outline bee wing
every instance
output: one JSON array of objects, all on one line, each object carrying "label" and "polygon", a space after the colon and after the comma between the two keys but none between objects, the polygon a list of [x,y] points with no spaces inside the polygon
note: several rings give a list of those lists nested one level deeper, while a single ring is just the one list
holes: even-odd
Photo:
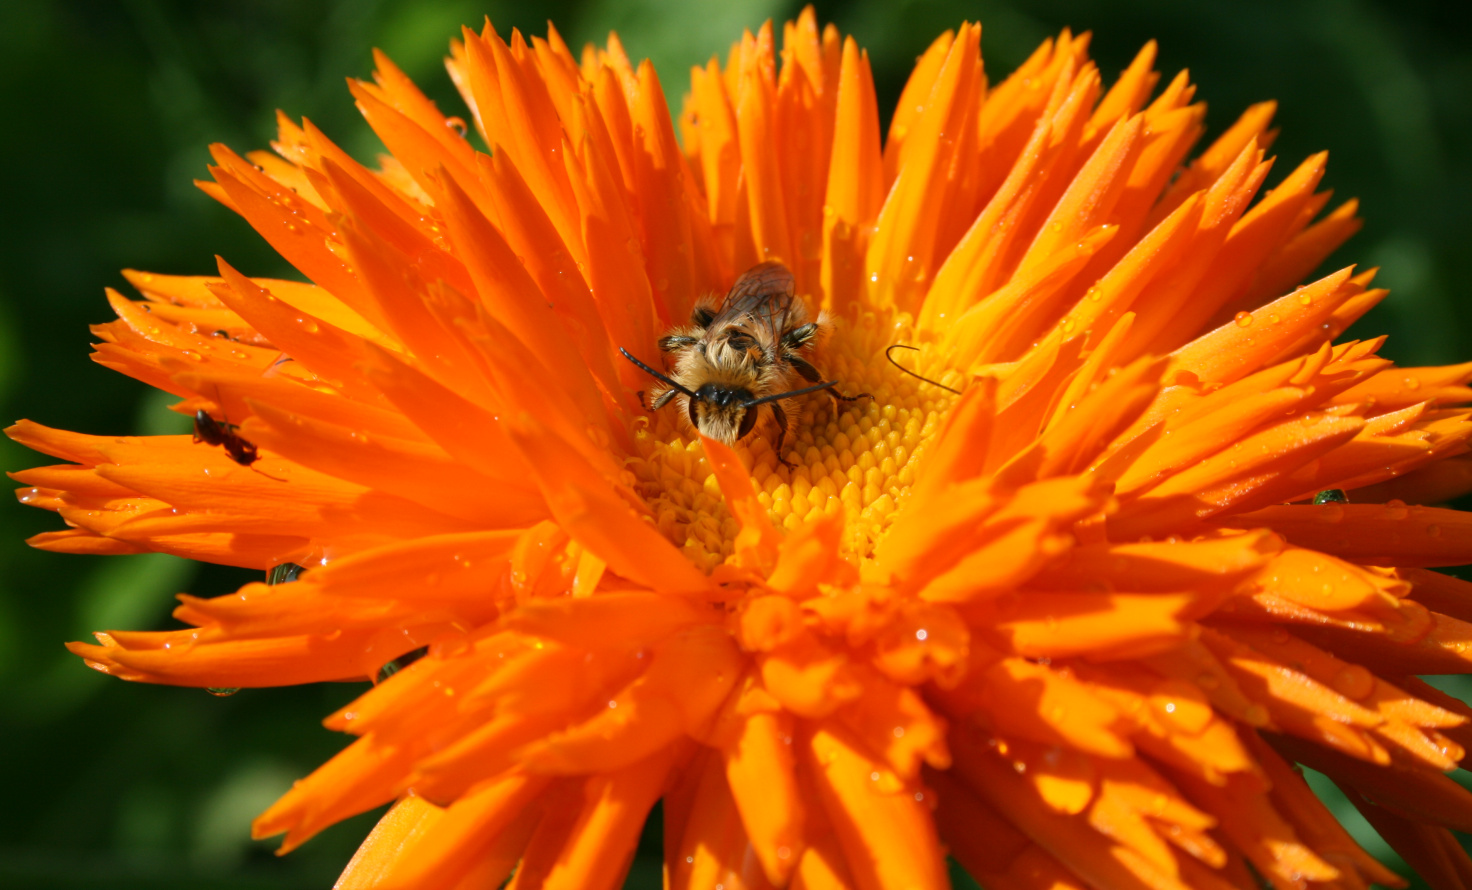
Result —
[{"label": "bee wing", "polygon": [[765,262],[750,269],[737,278],[716,315],[708,326],[708,330],[717,331],[725,325],[745,325],[764,328],[769,342],[787,328],[787,317],[793,305],[795,294],[795,280],[789,269],[781,262]]}]

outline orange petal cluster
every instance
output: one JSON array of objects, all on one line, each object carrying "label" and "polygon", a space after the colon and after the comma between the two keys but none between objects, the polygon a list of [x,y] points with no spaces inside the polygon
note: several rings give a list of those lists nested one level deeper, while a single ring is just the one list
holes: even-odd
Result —
[{"label": "orange petal cluster", "polygon": [[[142,300],[107,293],[119,320],[96,327],[98,362],[176,395],[260,449],[251,464],[189,437],[94,437],[21,422],[9,435],[66,463],[16,473],[23,501],[58,512],[69,527],[31,541],[59,553],[160,553],[259,569],[305,565],[301,579],[180,604],[186,631],[102,633],[71,648],[97,669],[129,680],[220,688],[376,678],[373,688],[326,723],[357,738],[255,822],[290,850],[336,820],[393,802],[340,881],[339,888],[618,887],[650,808],[663,801],[667,887],[940,888],[949,853],[987,887],[1240,890],[1400,886],[1340,828],[1292,764],[1324,771],[1433,886],[1472,887],[1472,865],[1450,832],[1472,829],[1472,796],[1447,776],[1472,742],[1472,710],[1416,677],[1472,671],[1472,585],[1427,569],[1472,562],[1472,518],[1432,505],[1471,490],[1472,366],[1400,369],[1376,355],[1381,340],[1334,341],[1385,294],[1353,267],[1306,279],[1359,226],[1353,200],[1328,211],[1324,154],[1306,159],[1268,191],[1271,103],[1255,106],[1202,149],[1204,109],[1184,72],[1161,85],[1151,43],[1107,89],[1082,37],[1064,31],[999,84],[986,81],[974,24],[943,34],[919,60],[883,139],[867,55],[808,10],[777,34],[770,23],[693,73],[683,112],[673,121],[652,66],[632,64],[616,37],[576,57],[559,38],[465,30],[447,62],[486,151],[384,57],[352,96],[390,153],[368,168],[308,123],[281,118],[274,154],[216,147],[205,191],[238,213],[312,283],[251,278],[221,260],[216,278],[127,273]],[[783,456],[760,434],[726,447],[640,404],[647,378],[618,349],[658,366],[657,337],[749,266],[772,259],[792,269],[801,298],[833,319],[821,371],[874,401],[805,411]],[[904,370],[881,359],[894,343],[914,346]],[[1324,489],[1347,490],[1349,502],[1310,503]]]}]

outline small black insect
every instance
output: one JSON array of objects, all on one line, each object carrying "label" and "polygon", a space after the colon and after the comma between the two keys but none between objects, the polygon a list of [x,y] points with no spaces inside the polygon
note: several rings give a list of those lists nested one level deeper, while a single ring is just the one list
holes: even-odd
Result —
[{"label": "small black insect", "polygon": [[198,443],[202,442],[212,445],[222,446],[231,460],[242,466],[248,467],[259,459],[257,445],[239,436],[236,426],[221,421],[217,421],[204,410],[198,409],[195,416],[193,442]]},{"label": "small black insect", "polygon": [[403,654],[383,665],[377,673],[374,679],[375,684],[380,683],[407,667],[427,654],[428,647],[424,646]]},{"label": "small black insect", "polygon": [[294,582],[306,570],[303,566],[289,562],[284,562],[271,567],[267,572],[267,585],[273,585]]}]

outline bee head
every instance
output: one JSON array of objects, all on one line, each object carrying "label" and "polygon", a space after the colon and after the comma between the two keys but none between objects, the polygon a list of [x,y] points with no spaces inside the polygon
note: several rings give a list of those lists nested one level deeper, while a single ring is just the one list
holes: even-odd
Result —
[{"label": "bee head", "polygon": [[757,411],[749,405],[753,397],[751,391],[744,387],[727,383],[709,382],[698,388],[689,400],[688,411],[691,423],[703,434],[729,444],[748,435],[754,427],[757,419]]}]

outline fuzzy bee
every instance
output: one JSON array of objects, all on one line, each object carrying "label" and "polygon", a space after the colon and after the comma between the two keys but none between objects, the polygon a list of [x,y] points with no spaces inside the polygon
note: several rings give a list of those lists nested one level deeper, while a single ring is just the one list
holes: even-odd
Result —
[{"label": "fuzzy bee", "polygon": [[823,381],[812,359],[827,329],[823,319],[809,321],[806,305],[796,297],[794,277],[780,262],[764,262],[742,274],[718,306],[707,300],[696,305],[689,325],[675,328],[657,341],[660,349],[674,358],[674,372],[667,376],[620,349],[626,358],[667,386],[652,393],[651,411],[677,401],[699,433],[729,445],[753,432],[763,406],[768,407],[776,429],[775,453],[784,464],[783,445],[800,415],[800,404],[785,409],[779,402],[825,391],[837,401],[852,402],[872,395],[845,396],[835,391],[837,381]]}]

